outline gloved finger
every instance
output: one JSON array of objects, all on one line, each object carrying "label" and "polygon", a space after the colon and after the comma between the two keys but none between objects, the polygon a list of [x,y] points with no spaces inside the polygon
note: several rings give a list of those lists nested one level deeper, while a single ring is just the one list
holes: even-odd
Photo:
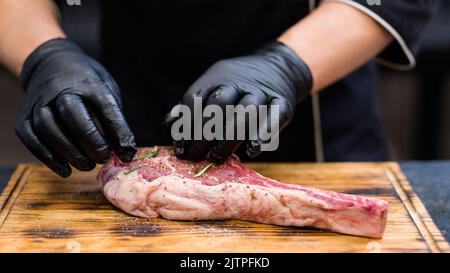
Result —
[{"label": "gloved finger", "polygon": [[91,98],[93,105],[93,110],[99,119],[108,141],[110,141],[112,148],[114,151],[122,161],[127,162],[132,161],[137,150],[134,136],[123,114],[118,102],[110,92],[107,91],[99,93]]},{"label": "gloved finger", "polygon": [[186,153],[184,152],[185,146],[188,141],[184,140],[179,140],[181,141],[173,141],[173,147],[175,156],[176,156],[180,159],[187,159],[186,157]]},{"label": "gloved finger", "polygon": [[102,82],[100,83],[105,86],[106,86],[107,90],[107,92],[111,94],[114,98],[120,109],[122,109],[122,105],[120,96],[120,92],[118,84],[116,82],[111,75],[107,72],[105,68],[97,62],[93,62],[89,65],[96,71]]},{"label": "gloved finger", "polygon": [[[273,137],[277,137],[280,131],[288,125],[292,117],[293,110],[286,100],[276,98],[272,98],[269,103],[266,116],[259,116],[259,118],[263,120],[260,123],[260,128],[258,128],[257,136],[251,140],[246,141],[246,153],[250,158],[254,158],[261,154],[262,150],[262,145],[268,143],[273,139],[266,139],[266,137],[263,138],[261,135],[262,132],[269,133]],[[272,110],[272,106],[278,106],[278,116],[274,116],[278,123],[278,131],[272,133],[272,130],[276,130],[276,128],[272,128],[272,121],[271,119],[272,115],[275,115]]]},{"label": "gloved finger", "polygon": [[[195,98],[200,98],[202,103],[203,104],[208,96],[214,89],[212,88],[205,88],[195,83],[194,83],[183,96],[178,105],[182,105],[186,106],[191,110],[191,114],[193,114]],[[170,129],[173,123],[181,117],[176,116],[172,116],[172,112],[170,112],[166,114],[166,115],[163,123],[166,130],[170,131]]]},{"label": "gloved finger", "polygon": [[61,156],[77,169],[84,171],[92,170],[95,166],[95,162],[88,159],[72,142],[64,133],[57,123],[50,107],[47,106],[43,107],[35,107],[33,113],[33,127],[36,132],[36,134],[49,149]]},{"label": "gloved finger", "polygon": [[215,105],[219,106],[222,110],[223,111],[225,111],[226,105],[236,105],[239,101],[242,95],[241,94],[236,86],[230,85],[220,85],[219,87],[212,91],[209,95],[206,100],[205,107],[208,105]]},{"label": "gloved finger", "polygon": [[[234,153],[241,144],[247,139],[256,134],[258,128],[257,124],[258,106],[266,104],[267,100],[266,96],[261,92],[253,92],[241,98],[237,104],[242,112],[238,113],[232,117],[234,130],[234,140],[230,140],[216,141],[209,156],[212,161],[219,163],[223,162]],[[227,120],[227,129],[230,125],[231,120]]]},{"label": "gloved finger", "polygon": [[71,135],[71,139],[77,143],[85,154],[93,161],[101,164],[106,162],[110,155],[110,150],[108,145],[89,113],[81,97],[76,94],[69,93],[65,93],[57,97],[56,102],[56,106],[59,117],[68,133]]},{"label": "gloved finger", "polygon": [[276,98],[272,98],[270,102],[270,106],[278,106],[279,114],[279,125],[280,131],[286,127],[289,124],[293,117],[295,110],[295,104],[292,104],[288,102],[288,100],[274,97]]},{"label": "gloved finger", "polygon": [[[224,115],[227,104],[228,105],[234,106],[239,100],[240,95],[238,91],[234,86],[226,85],[222,85],[215,90],[211,92],[206,100],[203,110],[206,110],[208,106],[218,106]],[[211,135],[208,139],[204,134],[201,140],[194,139],[187,147],[185,151],[187,153],[187,157],[194,160],[201,160],[205,158],[213,144],[213,139],[211,139]],[[209,119],[214,118],[215,117],[203,117],[202,120],[202,130]],[[222,139],[226,136],[223,134]],[[226,132],[222,129],[223,133]],[[200,128],[195,128],[198,130]]]},{"label": "gloved finger", "polygon": [[220,164],[224,163],[236,150],[242,143],[244,141],[240,140],[221,140],[223,141],[219,141],[215,142],[210,154],[208,155],[210,160],[215,163]]},{"label": "gloved finger", "polygon": [[180,141],[174,141],[174,146],[179,147],[182,145],[184,146],[180,158],[184,158],[196,161],[204,159],[209,151],[209,149],[211,145],[210,141],[204,139],[200,140],[193,140],[188,142],[188,143]]},{"label": "gloved finger", "polygon": [[[190,128],[183,128],[183,130],[190,130],[190,139],[180,139],[174,140],[174,151],[176,156],[182,159],[200,159],[201,155],[196,157],[196,155],[192,156],[189,150],[195,136],[194,133],[195,130],[201,130],[202,124],[197,124],[197,128],[194,128],[195,125],[194,120],[202,119],[202,116],[195,116],[195,112],[201,114],[203,109],[196,109],[200,111],[195,111],[195,99],[199,98],[203,105],[207,98],[209,93],[210,93],[214,90],[212,88],[208,89],[194,83],[183,96],[180,102],[176,107],[186,107],[190,110],[191,118]],[[166,130],[170,131],[173,123],[184,116],[172,116],[172,112],[167,114],[164,122]],[[195,144],[194,147],[195,150]]]},{"label": "gloved finger", "polygon": [[24,120],[19,120],[16,124],[16,133],[23,143],[33,155],[37,158],[53,171],[62,177],[67,177],[71,175],[71,169],[68,163],[59,156],[53,153],[39,140],[38,136],[34,132],[31,118],[28,118]]}]

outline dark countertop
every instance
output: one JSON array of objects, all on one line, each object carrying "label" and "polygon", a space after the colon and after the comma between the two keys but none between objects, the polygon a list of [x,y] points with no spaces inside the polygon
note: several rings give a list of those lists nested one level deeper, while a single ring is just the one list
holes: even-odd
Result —
[{"label": "dark countertop", "polygon": [[438,228],[439,228],[448,242],[450,242],[450,161],[413,161],[409,162],[400,162],[401,167],[408,179],[417,195],[418,195],[424,204]]},{"label": "dark countertop", "polygon": [[[400,162],[403,171],[412,185],[417,194],[423,202],[437,226],[441,230],[447,241],[450,241],[450,161],[412,161],[410,162]],[[2,191],[14,170],[14,166],[2,166],[0,169],[0,192]]]},{"label": "dark countertop", "polygon": [[9,179],[15,168],[14,166],[0,166],[0,193],[2,192],[6,185]]}]

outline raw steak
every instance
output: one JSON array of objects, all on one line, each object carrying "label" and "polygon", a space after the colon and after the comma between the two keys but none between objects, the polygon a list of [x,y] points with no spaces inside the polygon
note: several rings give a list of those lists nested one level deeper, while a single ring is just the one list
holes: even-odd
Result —
[{"label": "raw steak", "polygon": [[132,163],[123,163],[114,154],[98,173],[97,179],[102,183],[105,196],[114,205],[128,213],[137,216],[151,218],[160,216],[172,220],[184,220],[237,219],[286,226],[306,226],[324,229],[347,234],[377,238],[381,237],[385,229],[388,203],[380,199],[343,194],[290,184],[286,184],[264,177],[240,162],[235,155],[222,165],[205,168],[210,163],[206,161],[196,162],[176,159],[169,147],[141,148]]}]

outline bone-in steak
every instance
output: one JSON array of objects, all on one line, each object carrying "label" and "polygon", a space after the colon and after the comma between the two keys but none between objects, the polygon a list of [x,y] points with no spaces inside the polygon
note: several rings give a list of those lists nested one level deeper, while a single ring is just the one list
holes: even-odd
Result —
[{"label": "bone-in steak", "polygon": [[377,238],[381,237],[385,229],[388,203],[380,199],[344,194],[289,184],[285,184],[263,176],[241,163],[237,157],[233,156],[222,165],[208,167],[208,161],[194,162],[177,159],[168,147],[140,149],[132,163],[123,163],[114,154],[96,176],[103,186],[103,191],[107,199],[117,207],[132,215],[151,218],[160,216],[172,220],[202,220],[237,219],[285,226],[314,227],[347,234]]}]

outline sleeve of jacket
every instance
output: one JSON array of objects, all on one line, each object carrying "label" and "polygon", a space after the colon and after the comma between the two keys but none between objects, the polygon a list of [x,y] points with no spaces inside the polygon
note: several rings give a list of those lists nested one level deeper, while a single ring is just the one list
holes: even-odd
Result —
[{"label": "sleeve of jacket", "polygon": [[422,32],[433,13],[435,12],[439,4],[440,0],[326,0],[323,2],[331,1],[344,3],[353,6],[371,17],[386,29],[396,40],[382,52],[378,57],[380,63],[396,69],[406,70],[414,67],[416,62],[415,57],[418,53],[420,37]]}]

